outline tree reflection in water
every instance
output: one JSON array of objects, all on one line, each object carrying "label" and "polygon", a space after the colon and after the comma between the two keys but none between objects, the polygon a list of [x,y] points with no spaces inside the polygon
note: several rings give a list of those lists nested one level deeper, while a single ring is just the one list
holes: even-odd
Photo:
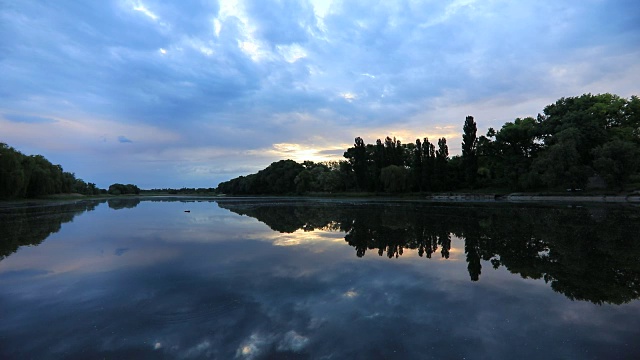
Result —
[{"label": "tree reflection in water", "polygon": [[[524,278],[541,279],[550,284],[553,289],[573,300],[586,300],[598,304],[608,303],[621,304],[640,298],[640,212],[634,207],[562,207],[507,205],[475,205],[412,203],[339,202],[307,201],[218,201],[219,206],[239,214],[254,217],[276,231],[290,233],[300,229],[306,231],[323,230],[345,232],[345,241],[354,248],[357,257],[364,257],[368,250],[392,259],[402,256],[405,249],[414,249],[420,257],[431,258],[439,253],[442,258],[449,259],[452,235],[464,240],[464,249],[470,280],[480,280],[483,265],[490,264],[495,269],[502,267]],[[104,200],[41,206],[27,206],[0,209],[0,261],[13,253],[21,246],[39,244],[49,236],[59,231],[62,224],[73,220],[75,216],[93,209]],[[111,209],[132,208],[139,204],[140,199],[112,199],[107,203]]]},{"label": "tree reflection in water", "polygon": [[509,205],[475,205],[411,203],[357,203],[352,204],[316,201],[288,203],[284,202],[272,203],[259,201],[219,201],[219,206],[239,214],[253,217],[277,231],[290,233],[300,229],[311,231],[318,229],[344,232],[346,242],[355,249],[357,257],[363,257],[369,249],[393,259],[402,256],[404,249],[416,249],[419,256],[429,258],[439,251],[442,258],[448,259],[451,246],[451,235],[463,239],[468,271],[472,282],[480,279],[483,261],[489,262],[494,269],[501,267],[524,278],[541,279],[550,284],[552,289],[574,300],[584,300],[599,304],[607,303],[622,304],[640,297],[640,215],[637,209],[625,207],[560,207]]},{"label": "tree reflection in water", "polygon": [[83,201],[79,202],[47,205],[6,207],[0,210],[0,261],[10,255],[17,251],[20,246],[37,245],[39,244],[52,234],[58,232],[61,228],[62,224],[72,221],[74,217],[88,211],[94,210],[96,206],[106,200],[100,201]]}]

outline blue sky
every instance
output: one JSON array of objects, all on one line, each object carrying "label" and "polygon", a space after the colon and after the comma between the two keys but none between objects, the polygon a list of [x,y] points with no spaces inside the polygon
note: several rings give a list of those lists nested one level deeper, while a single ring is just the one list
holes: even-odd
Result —
[{"label": "blue sky", "polygon": [[357,135],[369,143],[389,135],[410,143],[419,137],[447,137],[452,155],[460,152],[460,135],[465,116],[474,115],[481,133],[521,116],[533,116],[560,97],[610,92],[624,97],[640,94],[640,5],[635,0],[621,1],[377,1],[298,0],[164,1],[145,0],[65,1],[0,0],[0,140],[27,154],[41,154],[85,180],[106,188],[113,182],[134,183],[141,187],[209,187],[236,176],[254,172],[279,159],[337,160]]}]

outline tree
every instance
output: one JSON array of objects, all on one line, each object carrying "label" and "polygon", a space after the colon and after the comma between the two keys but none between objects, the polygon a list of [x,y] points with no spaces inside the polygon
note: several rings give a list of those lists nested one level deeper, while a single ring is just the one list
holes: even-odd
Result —
[{"label": "tree", "polygon": [[294,182],[296,186],[296,192],[300,194],[305,193],[310,190],[310,185],[312,181],[312,177],[311,172],[307,169],[305,169],[298,174],[294,180]]},{"label": "tree", "polygon": [[394,165],[390,165],[382,169],[381,174],[381,181],[385,191],[392,193],[397,193],[406,191],[407,177],[407,171],[405,167]]},{"label": "tree", "polygon": [[605,180],[610,187],[617,187],[620,191],[624,190],[624,185],[632,174],[636,172],[640,164],[640,149],[632,142],[621,140],[614,140],[594,149],[593,152],[595,159],[593,163],[595,169]]},{"label": "tree", "polygon": [[356,136],[354,147],[349,149],[344,153],[344,157],[348,159],[355,173],[356,181],[358,189],[362,190],[367,188],[367,161],[368,163],[366,147],[364,142],[362,138]]},{"label": "tree", "polygon": [[529,173],[531,164],[541,146],[538,140],[538,130],[536,120],[530,117],[522,119],[517,117],[513,123],[509,122],[505,123],[500,130],[495,135],[495,145],[494,155],[499,163],[498,166],[502,172],[500,175],[507,179],[508,184],[513,188],[520,189],[524,185],[521,181],[522,176]]},{"label": "tree", "polygon": [[14,198],[37,197],[54,194],[73,192],[75,185],[85,183],[80,179],[76,179],[75,174],[64,171],[61,165],[54,165],[42,155],[35,155],[27,156],[4,143],[0,143],[0,198]]},{"label": "tree", "polygon": [[448,178],[447,163],[449,159],[448,147],[446,143],[446,138],[443,137],[438,140],[438,149],[435,154],[435,168],[436,186],[437,190],[448,190],[448,186],[447,182]]},{"label": "tree", "polygon": [[435,172],[436,167],[435,163],[436,157],[436,152],[434,144],[429,142],[428,138],[424,138],[422,144],[422,173],[421,177],[422,185],[422,189],[426,191],[432,191],[435,180]]},{"label": "tree", "polygon": [[415,146],[413,150],[412,162],[411,166],[412,176],[412,187],[414,190],[421,191],[423,190],[422,174],[423,172],[423,154],[422,143],[420,139],[416,139]]},{"label": "tree", "polygon": [[625,115],[626,100],[611,94],[601,94],[597,95],[585,94],[578,97],[561,98],[553,104],[544,107],[544,116],[540,116],[538,120],[539,126],[539,133],[546,145],[554,145],[558,140],[557,135],[568,129],[572,129],[576,131],[574,138],[576,149],[580,157],[580,165],[590,166],[594,156],[592,150],[608,141],[608,137],[613,134],[610,130],[626,124]]},{"label": "tree", "polygon": [[477,131],[477,127],[473,117],[471,116],[467,116],[463,127],[462,146],[462,157],[465,174],[465,180],[470,187],[475,187],[476,183],[478,167],[477,148],[477,139],[476,135]]},{"label": "tree", "polygon": [[576,137],[579,136],[576,129],[569,128],[557,135],[557,142],[541,152],[539,156],[533,161],[531,168],[532,176],[535,178],[539,177],[544,184],[549,187],[555,187],[560,186],[574,190],[585,187],[592,172],[591,168],[582,164],[580,160],[580,155],[576,145]]},{"label": "tree", "polygon": [[112,195],[125,195],[138,194],[140,193],[140,189],[135,185],[131,184],[126,184],[126,185],[118,183],[113,183],[115,184],[110,185],[108,189],[108,193]]},{"label": "tree", "polygon": [[0,142],[0,198],[9,198],[20,197],[24,193],[25,185],[25,172],[21,160],[25,157],[22,154],[6,144]]}]

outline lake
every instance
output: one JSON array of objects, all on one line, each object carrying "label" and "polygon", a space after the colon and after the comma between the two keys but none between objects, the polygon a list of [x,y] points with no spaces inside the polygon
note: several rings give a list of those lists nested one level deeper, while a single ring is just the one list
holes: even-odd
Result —
[{"label": "lake", "polygon": [[473,204],[400,201],[296,199],[217,199],[121,198],[109,200],[0,208],[0,359],[94,359],[99,358],[262,359],[640,359],[640,208],[628,206],[588,206],[481,203]]}]

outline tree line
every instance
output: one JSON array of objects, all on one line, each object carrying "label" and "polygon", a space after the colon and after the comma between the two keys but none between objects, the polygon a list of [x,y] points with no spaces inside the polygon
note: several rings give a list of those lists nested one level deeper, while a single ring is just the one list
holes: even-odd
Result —
[{"label": "tree line", "polygon": [[184,195],[204,195],[211,194],[215,193],[215,188],[211,187],[207,188],[191,188],[183,187],[179,189],[173,188],[156,188],[141,190],[142,194],[164,194],[177,195],[175,194]]},{"label": "tree line", "polygon": [[76,193],[84,195],[103,195],[107,194],[114,195],[140,194],[141,190],[134,184],[123,184],[115,183],[109,186],[108,190],[98,188],[95,183],[87,182],[76,177],[74,173],[64,171],[61,165],[54,165],[42,155],[26,155],[4,143],[0,143],[0,199],[11,199],[36,198],[50,195]]},{"label": "tree line", "polygon": [[8,199],[15,198],[34,198],[48,195],[66,193],[78,193],[86,195],[97,195],[107,191],[99,189],[94,183],[88,183],[81,179],[76,178],[75,174],[63,170],[62,166],[53,164],[41,155],[25,155],[4,143],[0,143],[0,198]]},{"label": "tree line", "polygon": [[450,156],[446,137],[433,140],[425,138],[406,144],[395,138],[388,137],[367,145],[361,137],[356,137],[353,147],[346,149],[343,161],[318,163],[307,161],[301,164],[291,160],[277,161],[257,173],[232,179],[218,185],[216,192],[237,195],[359,191],[397,193],[412,192],[438,192],[490,188],[531,191],[545,189],[551,190],[564,189],[579,190],[589,186],[620,190],[640,184],[640,98],[632,96],[628,99],[608,93],[599,95],[586,94],[576,97],[562,98],[544,108],[543,113],[533,117],[517,118],[512,122],[507,122],[498,130],[490,128],[485,135],[478,136],[475,118],[467,115],[462,128],[462,155]]}]

